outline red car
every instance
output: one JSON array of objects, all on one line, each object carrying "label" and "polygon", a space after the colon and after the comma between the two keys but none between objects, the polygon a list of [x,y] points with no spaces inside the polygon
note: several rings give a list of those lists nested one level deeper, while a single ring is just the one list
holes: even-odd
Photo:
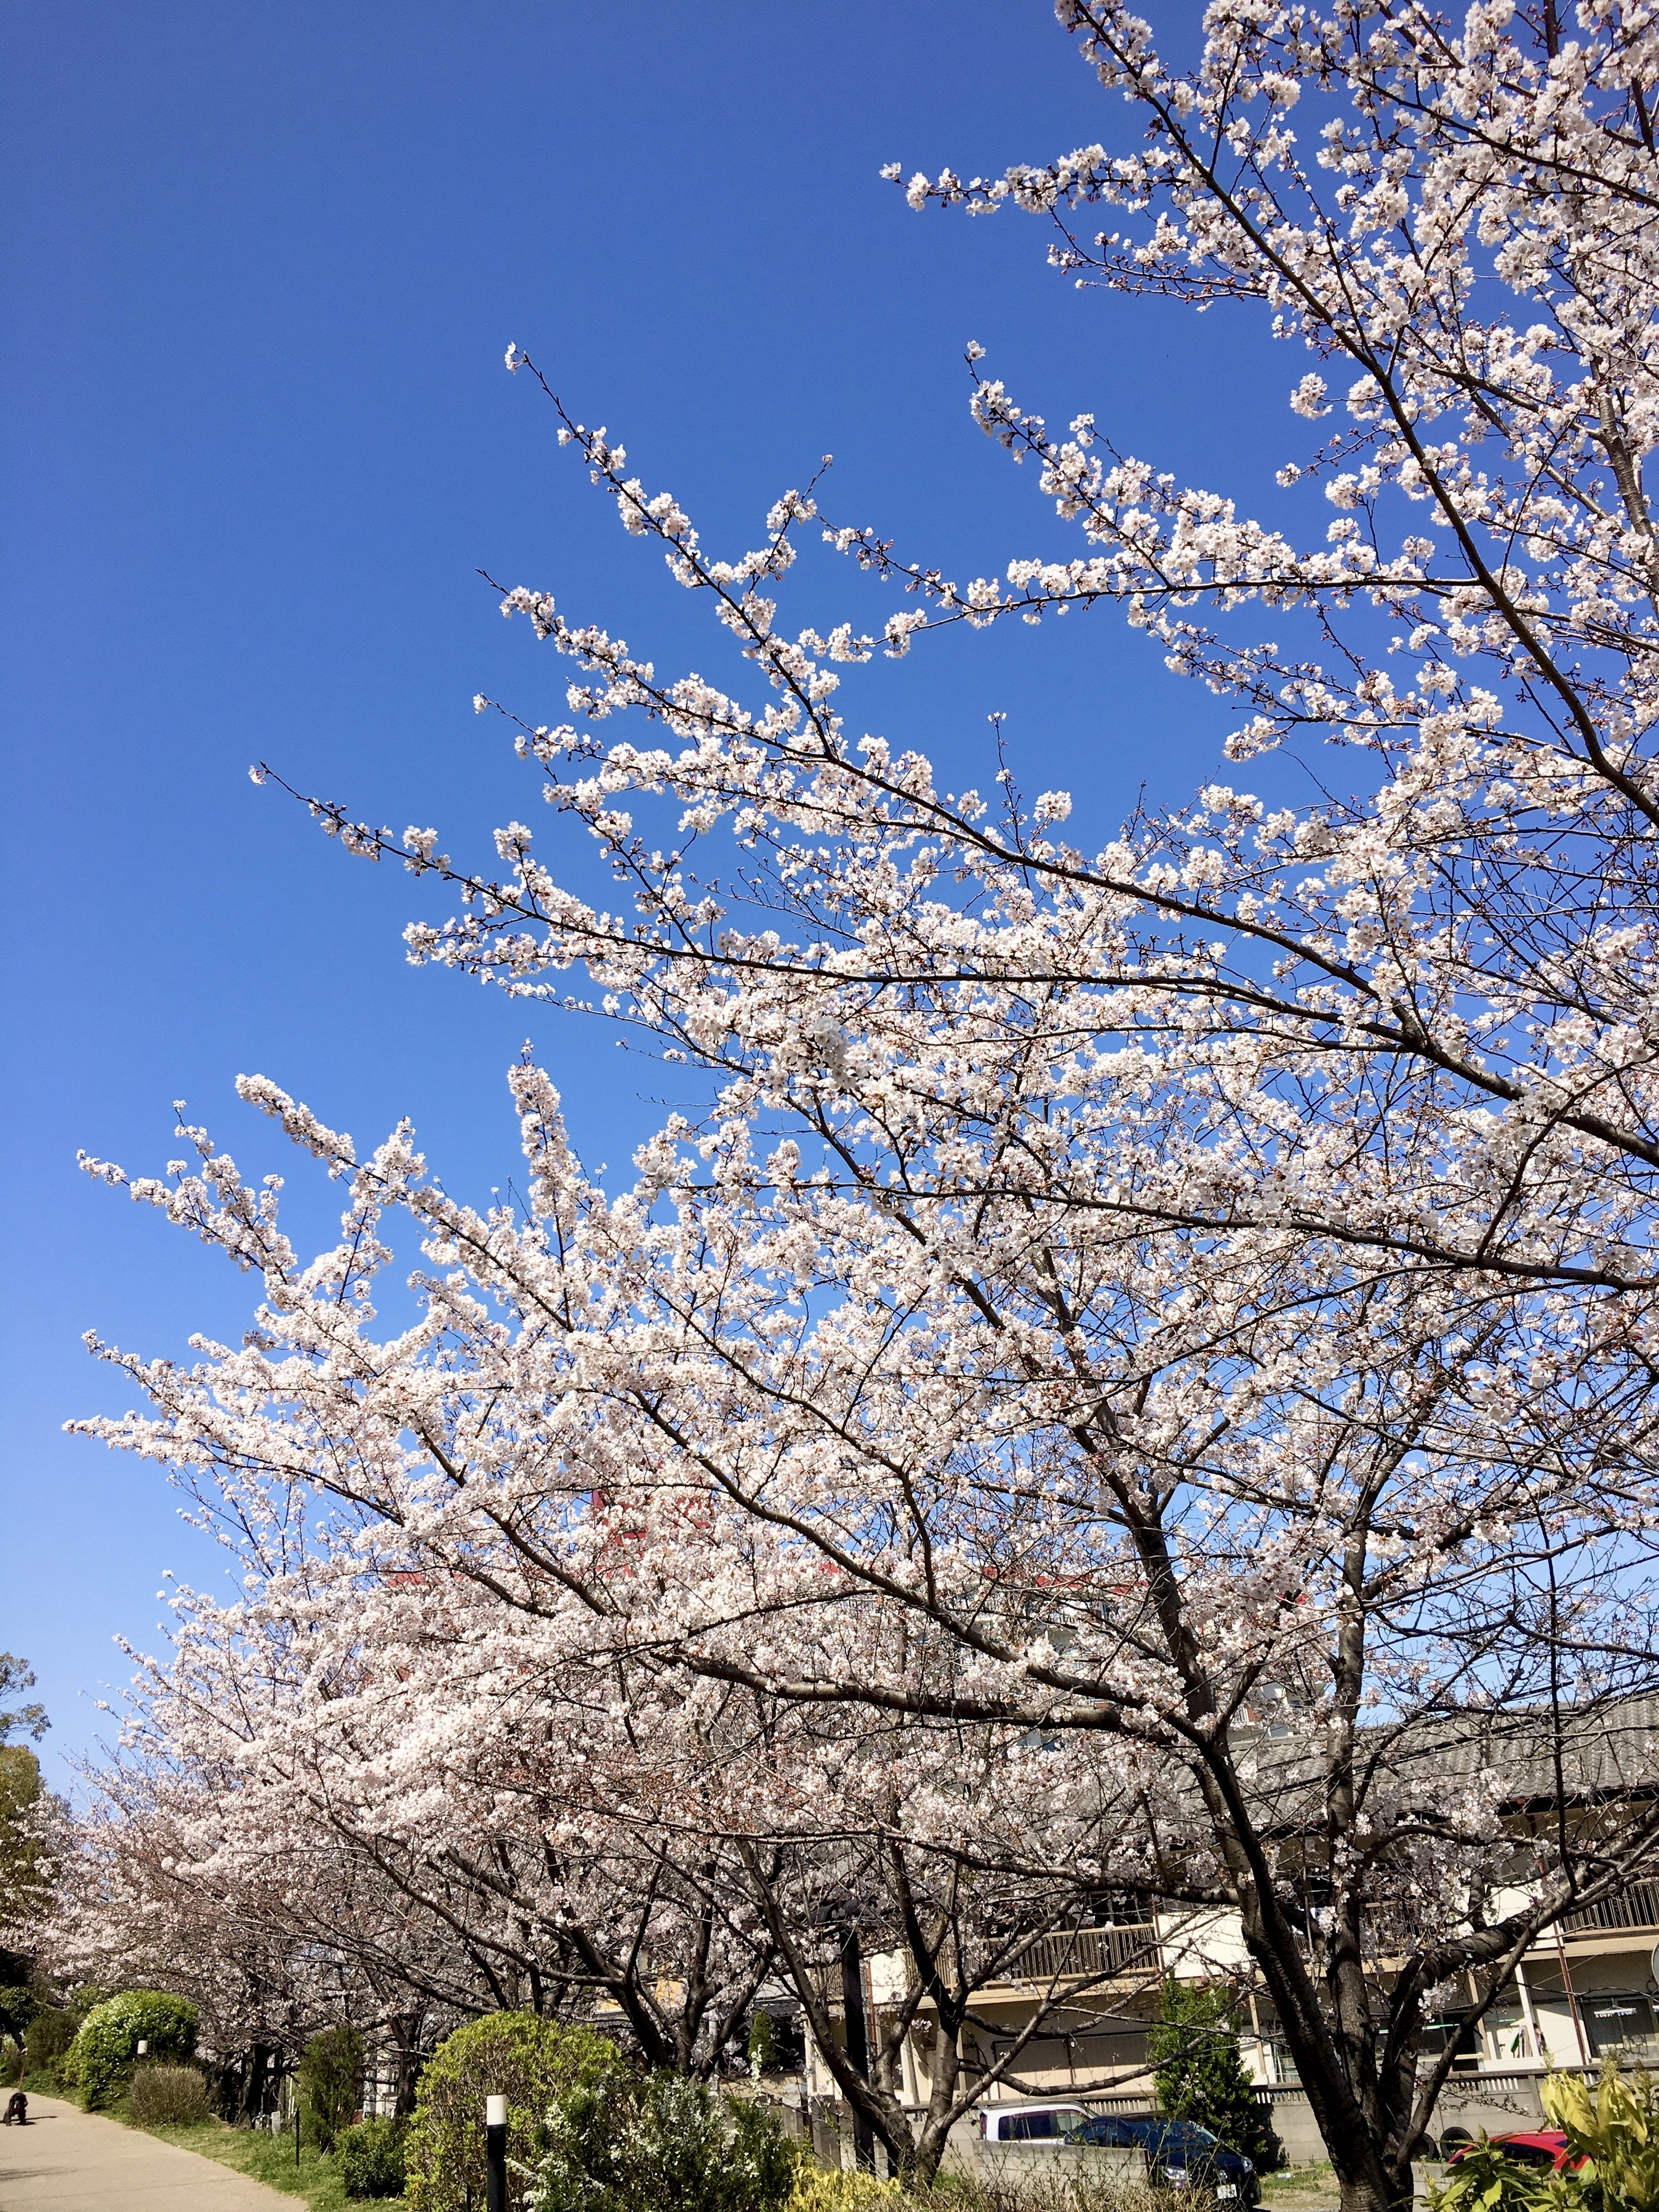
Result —
[{"label": "red car", "polygon": [[[1490,2137],[1491,2147],[1524,2165],[1559,2172],[1584,2164],[1583,2157],[1571,2157],[1565,2133],[1553,2129],[1531,2131],[1521,2131]],[[1462,2142],[1448,2154],[1447,2164],[1455,2165],[1474,2145],[1470,2142]]]}]

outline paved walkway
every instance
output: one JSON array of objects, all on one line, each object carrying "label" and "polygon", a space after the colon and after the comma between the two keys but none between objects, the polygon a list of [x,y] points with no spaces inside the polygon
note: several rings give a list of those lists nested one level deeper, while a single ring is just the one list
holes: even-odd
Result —
[{"label": "paved walkway", "polygon": [[29,2125],[0,2129],[0,2212],[298,2212],[299,2201],[201,2157],[59,2100],[29,2095]]}]

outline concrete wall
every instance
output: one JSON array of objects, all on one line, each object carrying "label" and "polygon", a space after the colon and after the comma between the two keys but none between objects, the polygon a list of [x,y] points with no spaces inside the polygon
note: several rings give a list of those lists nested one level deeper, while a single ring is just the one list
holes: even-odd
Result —
[{"label": "concrete wall", "polygon": [[[1430,2132],[1437,2137],[1449,2127],[1495,2135],[1536,2127],[1543,2117],[1538,2092],[1543,2069],[1524,2068],[1454,2077],[1445,2087],[1435,2108]],[[1139,2173],[1145,2165],[1139,2151],[1100,2148],[1071,2150],[1056,2144],[988,2145],[979,2133],[977,2115],[970,2112],[952,2130],[943,2160],[946,2170],[981,2174],[1039,2171],[1075,2172],[1084,2161],[1088,2171],[1098,2173],[1109,2166]],[[1323,2162],[1328,2155],[1304,2089],[1282,2085],[1257,2087],[1258,2100],[1270,2115],[1272,2128],[1292,2163]],[[809,2117],[786,2106],[786,2125],[811,2136],[817,2161],[831,2168],[854,2163],[850,2116],[840,2100],[814,2099]],[[1153,2102],[1148,2085],[1138,2084],[1133,2091],[1111,2098],[1091,2094],[1077,2099],[1091,2109],[1150,2112]]]},{"label": "concrete wall", "polygon": [[961,2140],[963,2130],[954,2130],[943,2161],[945,2170],[989,2180],[1016,2179],[1036,2172],[1085,2177],[1109,2175],[1119,2182],[1146,2179],[1145,2154],[1137,2149],[1103,2146],[1072,2149],[1058,2143],[986,2144],[977,2135],[976,2127],[971,2137]]},{"label": "concrete wall", "polygon": [[[1448,2128],[1461,2127],[1474,2136],[1484,2129],[1488,2134],[1525,2131],[1539,2124],[1543,2116],[1538,2092],[1542,2069],[1514,2071],[1455,2077],[1444,2087],[1435,2108],[1430,2130],[1437,2138]],[[1322,2160],[1328,2156],[1304,2089],[1283,2086],[1257,2090],[1258,2100],[1271,2111],[1272,2127],[1293,2163]]]}]

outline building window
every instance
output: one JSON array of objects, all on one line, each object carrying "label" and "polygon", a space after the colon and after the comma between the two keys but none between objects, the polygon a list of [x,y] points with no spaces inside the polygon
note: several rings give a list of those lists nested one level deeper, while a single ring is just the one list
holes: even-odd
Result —
[{"label": "building window", "polygon": [[1485,2014],[1483,2024],[1489,2039],[1489,2048],[1495,2058],[1500,2060],[1529,2057],[1524,2018],[1518,2003],[1493,2004]]},{"label": "building window", "polygon": [[1649,2058],[1659,2046],[1656,2039],[1653,2007],[1646,1995],[1609,1991],[1579,1992],[1579,2004],[1594,2056],[1607,2053]]}]

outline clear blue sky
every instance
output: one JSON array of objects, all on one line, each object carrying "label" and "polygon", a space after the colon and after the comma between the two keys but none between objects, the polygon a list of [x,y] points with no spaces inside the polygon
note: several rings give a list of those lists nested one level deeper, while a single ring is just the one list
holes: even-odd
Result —
[{"label": "clear blue sky", "polygon": [[[1126,131],[1042,0],[726,0],[643,10],[570,0],[520,9],[462,0],[5,3],[0,14],[5,811],[3,1494],[0,1644],[33,1660],[54,1720],[53,1768],[103,1728],[92,1701],[127,1674],[112,1635],[155,1644],[160,1570],[210,1583],[224,1575],[157,1471],[60,1433],[65,1417],[128,1401],[80,1344],[88,1327],[143,1352],[179,1353],[191,1328],[239,1336],[253,1290],[197,1244],[75,1170],[78,1146],[151,1173],[174,1153],[170,1101],[182,1096],[246,1166],[294,1169],[297,1216],[325,1236],[331,1206],[231,1091],[239,1071],[262,1070],[365,1140],[409,1111],[452,1190],[478,1197],[515,1166],[501,1073],[526,1026],[565,1091],[578,1141],[621,1167],[648,1119],[647,1080],[599,1034],[403,963],[411,879],[349,862],[246,767],[258,756],[380,820],[434,822],[459,854],[535,796],[471,698],[479,689],[556,720],[566,674],[523,624],[504,625],[474,568],[545,589],[668,664],[733,674],[692,609],[555,448],[546,404],[501,366],[509,338],[532,351],[583,417],[622,435],[651,488],[671,487],[721,549],[746,547],[773,496],[835,452],[825,507],[969,574],[1068,541],[1045,515],[1034,483],[969,424],[961,347],[977,337],[1018,395],[1059,422],[1089,406],[1133,450],[1249,495],[1278,454],[1294,364],[1242,325],[1078,293],[1047,270],[1037,224],[911,216],[878,166],[993,169]],[[848,714],[957,764],[983,750],[988,711],[1003,708],[1031,787],[1066,783],[1091,827],[1109,833],[1141,784],[1176,798],[1213,765],[1225,711],[1176,680],[1110,617],[951,641],[849,683]],[[800,621],[866,615],[853,572],[824,559],[798,599]]]}]

